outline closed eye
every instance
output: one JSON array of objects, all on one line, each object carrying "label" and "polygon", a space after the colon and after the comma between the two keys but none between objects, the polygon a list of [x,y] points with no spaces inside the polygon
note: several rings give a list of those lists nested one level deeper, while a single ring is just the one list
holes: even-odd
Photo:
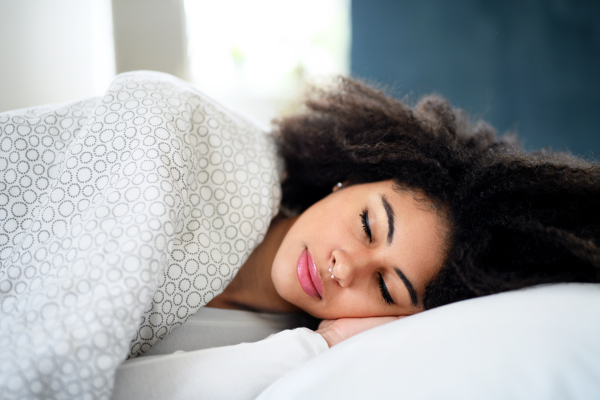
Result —
[{"label": "closed eye", "polygon": [[[379,277],[378,284],[379,282],[379,287],[382,297],[386,304],[391,305],[395,304],[390,294],[386,284],[381,273],[379,273]],[[372,243],[372,233],[370,227],[368,215],[368,210],[364,209],[360,215],[361,221],[362,221],[363,229],[365,233],[369,239],[370,243]]]},{"label": "closed eye", "polygon": [[369,222],[368,214],[368,210],[364,209],[360,215],[361,221],[362,221],[363,229],[365,233],[369,239],[369,242],[372,243],[372,235]]},{"label": "closed eye", "polygon": [[382,275],[383,274],[379,273],[379,288],[384,301],[389,305],[395,304],[388,290]]}]

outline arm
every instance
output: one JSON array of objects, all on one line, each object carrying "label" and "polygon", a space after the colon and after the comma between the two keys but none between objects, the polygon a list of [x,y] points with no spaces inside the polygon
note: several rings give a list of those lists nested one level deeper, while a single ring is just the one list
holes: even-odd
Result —
[{"label": "arm", "polygon": [[268,386],[283,375],[307,361],[314,356],[328,349],[328,344],[321,335],[306,328],[300,328],[281,332],[259,342],[214,348],[184,353],[178,352],[170,355],[143,357],[126,362],[117,369],[112,400],[126,399],[130,400],[141,399],[147,400],[170,399],[174,400],[194,398],[227,399],[254,399]]},{"label": "arm", "polygon": [[173,400],[194,398],[198,397],[214,399],[253,399],[271,384],[291,370],[296,368],[315,356],[346,339],[370,328],[399,319],[397,317],[377,317],[373,318],[349,318],[322,321],[316,333],[306,327],[283,331],[259,342],[241,344],[188,352],[178,352],[168,355],[144,357],[126,362],[117,369],[112,400],[124,399],[131,400],[139,399],[150,400],[168,399]]}]

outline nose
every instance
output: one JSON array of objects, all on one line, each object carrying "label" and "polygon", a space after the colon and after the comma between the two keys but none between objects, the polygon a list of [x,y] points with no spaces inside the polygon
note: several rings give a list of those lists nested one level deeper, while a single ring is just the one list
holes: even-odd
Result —
[{"label": "nose", "polygon": [[331,275],[333,275],[333,279],[343,287],[348,287],[358,281],[361,277],[370,275],[376,264],[370,255],[365,253],[350,253],[341,249],[337,249],[332,252],[331,263]]}]

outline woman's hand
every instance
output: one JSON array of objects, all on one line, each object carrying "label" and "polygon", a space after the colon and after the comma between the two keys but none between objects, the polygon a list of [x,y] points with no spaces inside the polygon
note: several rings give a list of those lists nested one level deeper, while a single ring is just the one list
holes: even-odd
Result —
[{"label": "woman's hand", "polygon": [[331,347],[357,334],[380,325],[397,320],[405,316],[392,316],[390,317],[379,317],[357,318],[343,318],[335,320],[323,320],[316,331],[317,333],[321,334],[328,344]]}]

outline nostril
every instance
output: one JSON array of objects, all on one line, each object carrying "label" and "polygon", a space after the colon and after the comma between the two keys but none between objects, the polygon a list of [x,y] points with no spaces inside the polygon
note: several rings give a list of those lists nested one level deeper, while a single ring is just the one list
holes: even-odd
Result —
[{"label": "nostril", "polygon": [[339,284],[340,283],[339,278],[336,273],[338,268],[340,265],[334,251],[331,255],[330,262],[330,268],[328,268],[328,270],[330,274],[331,279],[337,280]]}]

